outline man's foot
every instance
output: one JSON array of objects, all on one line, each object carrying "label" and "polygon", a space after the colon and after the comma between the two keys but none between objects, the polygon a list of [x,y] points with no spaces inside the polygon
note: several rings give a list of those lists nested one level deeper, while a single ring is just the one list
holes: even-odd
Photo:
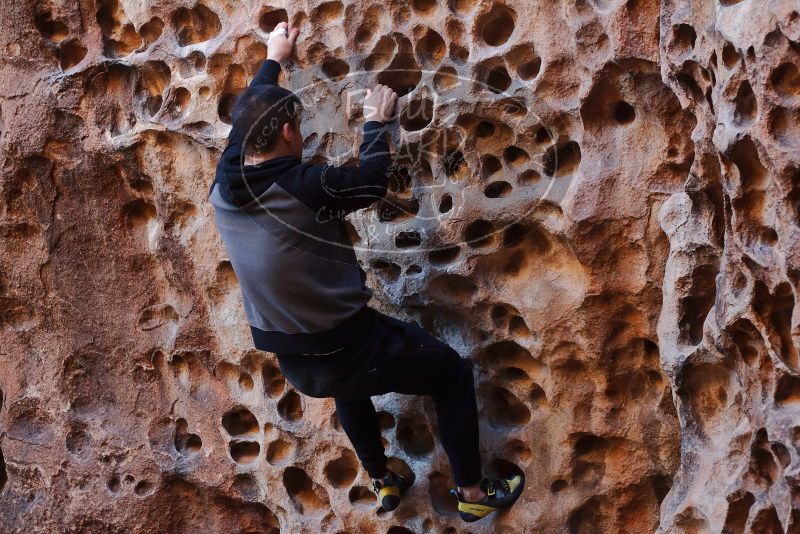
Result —
[{"label": "man's foot", "polygon": [[484,478],[480,484],[481,489],[486,495],[478,502],[467,502],[462,494],[456,489],[451,489],[451,494],[457,498],[459,514],[464,521],[473,522],[485,517],[493,512],[511,507],[518,499],[524,488],[524,475],[519,474],[509,478]]},{"label": "man's foot", "polygon": [[399,505],[400,501],[400,497],[414,482],[414,478],[407,478],[388,470],[387,473],[381,481],[373,481],[373,486],[374,490],[377,495],[380,506],[387,511],[394,511]]}]

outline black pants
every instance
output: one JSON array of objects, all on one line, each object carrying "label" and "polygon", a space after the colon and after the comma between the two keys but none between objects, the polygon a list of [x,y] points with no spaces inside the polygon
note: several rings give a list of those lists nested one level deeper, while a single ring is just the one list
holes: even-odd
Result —
[{"label": "black pants", "polygon": [[451,348],[416,325],[408,324],[375,312],[364,329],[365,337],[330,355],[277,354],[283,375],[300,392],[313,397],[335,397],[337,415],[363,466],[372,478],[382,478],[386,471],[386,459],[381,438],[378,417],[370,397],[391,392],[418,395],[430,395],[435,403],[441,442],[450,462],[457,486],[466,486],[478,483],[481,479],[477,410],[471,364]]}]

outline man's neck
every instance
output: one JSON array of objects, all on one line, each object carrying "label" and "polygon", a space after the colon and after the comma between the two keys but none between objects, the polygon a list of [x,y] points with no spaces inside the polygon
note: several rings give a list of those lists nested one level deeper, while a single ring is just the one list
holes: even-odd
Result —
[{"label": "man's neck", "polygon": [[264,152],[256,154],[246,155],[244,164],[248,166],[251,165],[257,165],[269,160],[275,159],[288,156],[297,156],[287,147],[278,147],[268,152]]}]

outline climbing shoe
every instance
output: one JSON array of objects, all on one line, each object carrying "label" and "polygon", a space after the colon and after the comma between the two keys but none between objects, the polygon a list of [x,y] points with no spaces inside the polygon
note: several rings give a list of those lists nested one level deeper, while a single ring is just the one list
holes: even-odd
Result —
[{"label": "climbing shoe", "polygon": [[451,494],[458,499],[458,508],[460,517],[467,522],[473,522],[485,517],[493,512],[511,507],[519,497],[524,487],[524,475],[519,474],[509,478],[483,478],[480,485],[482,491],[486,493],[485,497],[477,502],[465,502],[463,495],[456,489],[451,489]]},{"label": "climbing shoe", "polygon": [[386,511],[394,511],[399,505],[400,501],[400,497],[413,483],[413,478],[407,478],[388,470],[381,482],[373,481],[373,486],[374,490],[377,495],[380,506]]}]

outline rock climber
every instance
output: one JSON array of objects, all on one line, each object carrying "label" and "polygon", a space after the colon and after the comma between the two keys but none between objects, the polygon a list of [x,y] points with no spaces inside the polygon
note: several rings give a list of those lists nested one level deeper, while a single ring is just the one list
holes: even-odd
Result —
[{"label": "rock climber", "polygon": [[471,522],[513,505],[523,490],[525,477],[493,478],[482,476],[477,408],[471,362],[418,326],[394,319],[366,306],[372,294],[355,255],[344,216],[382,199],[389,184],[390,150],[385,138],[388,126],[395,118],[397,93],[382,84],[365,91],[363,137],[359,166],[314,165],[302,162],[301,103],[296,95],[277,84],[282,63],[289,61],[299,30],[280,22],[267,40],[267,58],[247,89],[237,98],[232,111],[233,125],[210,192],[217,226],[240,285],[243,303],[256,349],[275,353],[282,373],[297,390],[312,397],[334,397],[339,421],[371,479],[381,508],[394,511],[415,477],[389,471],[381,438],[379,419],[370,397],[391,392],[431,396],[435,405],[441,442],[450,462],[457,488],[452,490],[461,518]]}]

